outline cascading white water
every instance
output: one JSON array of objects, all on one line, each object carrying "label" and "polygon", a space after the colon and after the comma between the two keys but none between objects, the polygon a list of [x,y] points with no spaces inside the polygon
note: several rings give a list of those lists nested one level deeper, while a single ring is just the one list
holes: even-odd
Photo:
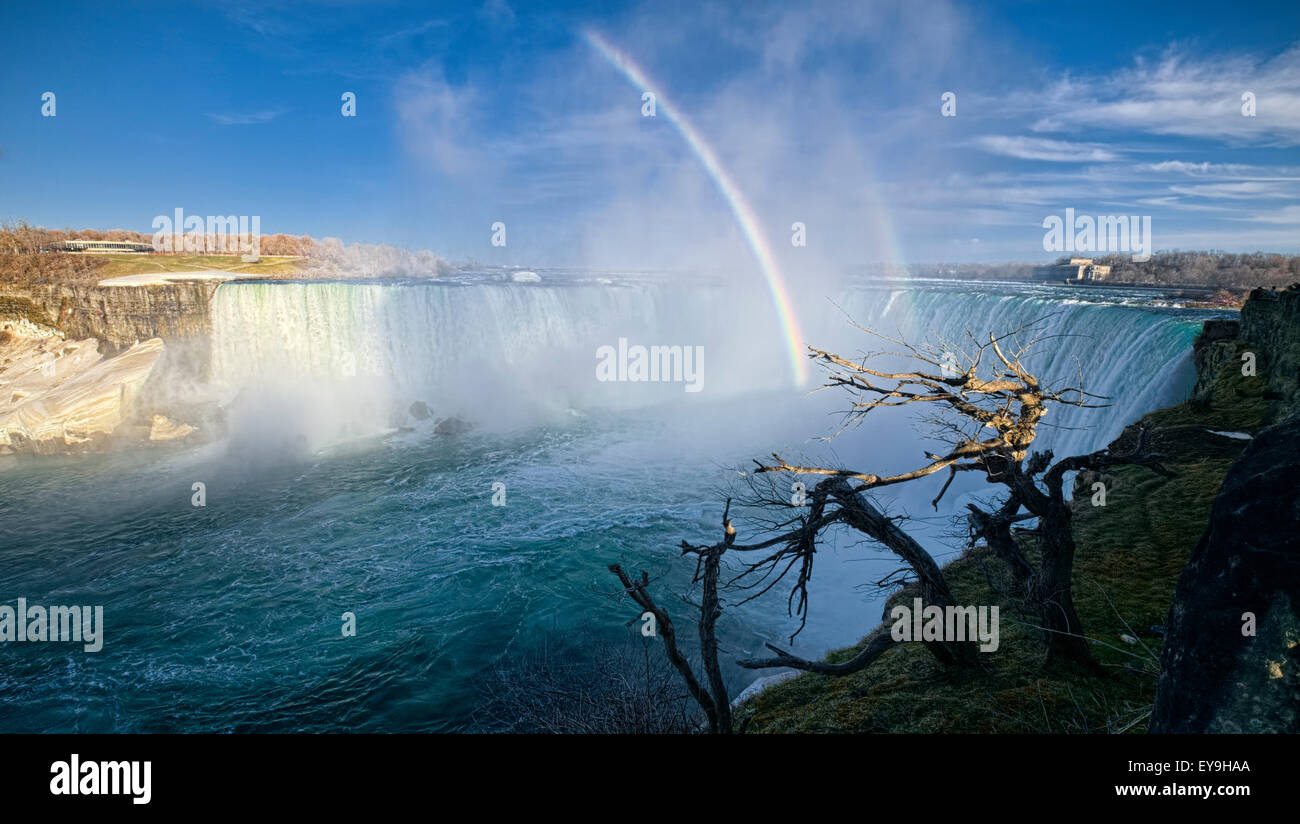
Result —
[{"label": "cascading white water", "polygon": [[444,386],[459,364],[477,358],[512,368],[531,363],[541,354],[558,357],[602,327],[602,318],[618,317],[626,324],[653,325],[657,301],[625,289],[576,288],[567,290],[490,285],[472,286],[433,284],[384,285],[369,283],[326,282],[322,283],[266,283],[226,285],[219,291],[214,306],[216,335],[213,364],[217,378],[238,383],[251,378],[303,374],[322,381],[358,375],[381,377],[396,387],[415,391]]},{"label": "cascading white water", "polygon": [[[1025,363],[1049,387],[1079,386],[1106,399],[1089,401],[1111,405],[1097,410],[1056,405],[1045,419],[1036,446],[1064,455],[1099,449],[1147,412],[1183,400],[1195,380],[1190,348],[1206,313],[1164,310],[1122,303],[1126,296],[1094,290],[1087,300],[1078,298],[1079,289],[1016,285],[1004,290],[968,284],[958,288],[946,284],[906,289],[861,288],[844,292],[838,302],[842,327],[850,315],[856,324],[908,342],[944,340],[972,349],[967,333],[984,342],[990,333],[1001,335],[1038,321],[1020,340],[1041,339]],[[851,350],[891,348],[855,330],[839,344]]]},{"label": "cascading white water", "polygon": [[[782,340],[762,304],[741,305],[734,291],[715,286],[662,283],[546,284],[542,283],[337,282],[223,283],[214,300],[213,376],[218,385],[278,402],[253,406],[256,419],[311,420],[310,434],[328,439],[341,424],[352,432],[381,429],[414,401],[426,401],[436,414],[518,423],[569,410],[688,401],[678,386],[600,384],[594,371],[596,350],[621,338],[648,345],[704,346],[704,399],[791,389]],[[900,339],[962,341],[967,331],[981,338],[1039,320],[1038,334],[1044,338],[1030,364],[1049,383],[1079,383],[1097,395],[1113,396],[1114,406],[1097,411],[1059,407],[1046,421],[1038,442],[1062,454],[1099,448],[1142,413],[1178,400],[1191,386],[1190,344],[1200,323],[1196,315],[1121,304],[1121,299],[1097,291],[1080,301],[1077,290],[1024,285],[898,284],[849,288],[803,313],[806,342],[846,354],[881,346],[850,325],[850,321]]]}]

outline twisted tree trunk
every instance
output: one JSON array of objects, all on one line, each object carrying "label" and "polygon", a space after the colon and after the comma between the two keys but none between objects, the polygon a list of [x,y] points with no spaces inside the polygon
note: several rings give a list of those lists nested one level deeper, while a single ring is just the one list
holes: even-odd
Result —
[{"label": "twisted tree trunk", "polygon": [[1047,661],[1051,663],[1064,660],[1090,665],[1094,663],[1072,597],[1072,575],[1075,547],[1071,525],[1072,513],[1067,502],[1054,499],[1048,506],[1048,513],[1040,519],[1042,558],[1038,573],[1029,580],[1029,591],[1031,598],[1038,607],[1043,628],[1047,631]]}]

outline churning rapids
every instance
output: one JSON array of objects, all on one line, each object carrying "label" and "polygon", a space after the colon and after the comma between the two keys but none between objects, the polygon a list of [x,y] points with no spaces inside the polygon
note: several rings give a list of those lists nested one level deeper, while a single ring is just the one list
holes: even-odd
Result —
[{"label": "churning rapids", "polygon": [[[690,581],[677,544],[717,540],[723,491],[752,458],[776,453],[892,472],[912,464],[929,448],[904,411],[825,444],[844,399],[793,387],[787,352],[770,308],[740,307],[728,290],[615,276],[568,278],[544,273],[541,282],[226,283],[215,294],[212,383],[229,408],[227,437],[183,451],[11,459],[0,463],[0,602],[103,605],[103,650],[93,655],[72,644],[6,644],[0,652],[0,729],[8,731],[434,731],[460,728],[480,702],[482,677],[502,662],[559,637],[623,640],[636,607],[612,597],[611,561],[666,576],[656,587],[669,608]],[[1039,440],[1060,454],[1099,448],[1142,413],[1181,400],[1192,385],[1191,344],[1206,312],[1155,307],[1142,291],[999,284],[892,282],[845,287],[820,307],[803,307],[804,333],[811,344],[849,354],[873,347],[848,321],[909,340],[1006,330],[1041,316],[1050,339],[1032,365],[1050,379],[1083,374],[1092,393],[1125,386],[1121,402],[1105,409],[1057,413]],[[793,647],[806,656],[855,642],[879,621],[881,592],[871,585],[898,565],[878,550],[847,544],[820,552],[809,623]],[[680,382],[598,382],[595,352],[621,338],[638,345],[703,346],[702,390],[688,393]],[[941,561],[956,555],[947,519],[986,484],[954,485],[936,514],[927,506],[942,478],[894,488],[880,501],[923,518],[914,527]],[[726,612],[719,629],[730,660],[757,653],[765,640],[782,644],[793,627],[782,592]],[[472,432],[434,435],[434,419],[451,415],[473,422]],[[342,637],[343,612],[356,614],[356,637]],[[206,507],[191,506],[195,482],[206,485]],[[732,670],[733,695],[755,674]],[[418,400],[433,414],[425,421],[409,415]]]}]

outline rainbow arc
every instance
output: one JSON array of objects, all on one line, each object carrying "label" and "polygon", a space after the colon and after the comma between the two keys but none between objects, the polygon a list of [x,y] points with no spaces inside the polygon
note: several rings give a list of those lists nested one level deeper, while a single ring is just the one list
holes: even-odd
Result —
[{"label": "rainbow arc", "polygon": [[615,47],[594,30],[588,29],[583,32],[584,39],[621,74],[636,87],[655,96],[656,114],[661,114],[678,131],[704,168],[729,206],[758,264],[774,304],[788,351],[793,378],[797,387],[802,387],[807,381],[808,370],[803,338],[784,278],[770,243],[754,210],[711,146],[683,113],[674,106],[663,92],[630,57]]}]

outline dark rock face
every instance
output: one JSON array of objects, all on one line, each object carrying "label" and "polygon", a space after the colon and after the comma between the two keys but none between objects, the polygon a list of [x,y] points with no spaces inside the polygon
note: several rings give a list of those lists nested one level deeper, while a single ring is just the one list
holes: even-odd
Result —
[{"label": "dark rock face", "polygon": [[1193,345],[1193,356],[1197,379],[1191,394],[1192,400],[1207,404],[1212,398],[1221,373],[1227,363],[1237,361],[1237,352],[1240,323],[1234,320],[1212,319],[1205,322],[1202,330]]},{"label": "dark rock face", "polygon": [[1254,289],[1242,308],[1239,320],[1216,319],[1207,321],[1193,348],[1197,379],[1190,398],[1193,408],[1206,412],[1214,411],[1216,418],[1235,420],[1234,424],[1252,431],[1260,423],[1276,423],[1300,417],[1300,284],[1282,290]]},{"label": "dark rock face", "polygon": [[1238,336],[1240,328],[1240,321],[1228,319],[1211,319],[1204,322],[1202,330],[1194,344],[1194,352],[1199,354],[1204,348],[1216,341],[1226,339],[1232,339]]},{"label": "dark rock face", "polygon": [[470,431],[474,428],[472,424],[458,417],[453,417],[444,418],[437,421],[434,430],[435,434],[442,435],[456,435],[465,433]]},{"label": "dark rock face", "polygon": [[417,420],[427,420],[431,415],[430,411],[426,403],[422,401],[415,401],[410,406],[408,411],[411,416]]},{"label": "dark rock face", "polygon": [[1268,382],[1271,420],[1280,421],[1293,417],[1300,412],[1300,283],[1283,290],[1257,289],[1252,291],[1241,312],[1239,339],[1257,352],[1261,367],[1260,374]]},{"label": "dark rock face", "polygon": [[[1300,421],[1295,420],[1263,429],[1230,470],[1215,501],[1208,526],[1179,580],[1171,610],[1150,731],[1160,733],[1300,732],[1300,512]],[[1254,613],[1254,635],[1243,634],[1244,613]]]}]

